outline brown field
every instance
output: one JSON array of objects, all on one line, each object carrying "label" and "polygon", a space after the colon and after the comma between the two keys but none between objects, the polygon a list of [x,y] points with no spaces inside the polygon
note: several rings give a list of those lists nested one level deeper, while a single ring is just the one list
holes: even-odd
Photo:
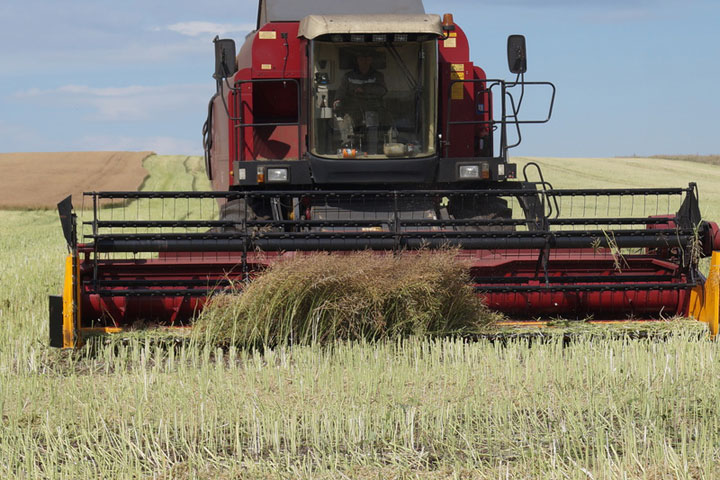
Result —
[{"label": "brown field", "polygon": [[83,191],[92,191],[137,190],[149,173],[143,168],[143,160],[154,153],[150,152],[64,152],[62,153],[20,153],[0,154],[0,209],[37,208],[55,208],[58,202],[70,195],[79,200]]}]

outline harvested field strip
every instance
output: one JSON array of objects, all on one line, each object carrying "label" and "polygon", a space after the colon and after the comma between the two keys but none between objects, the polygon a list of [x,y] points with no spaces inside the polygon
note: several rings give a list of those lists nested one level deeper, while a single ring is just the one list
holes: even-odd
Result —
[{"label": "harvested field strip", "polygon": [[[144,179],[134,188],[129,191],[206,191],[211,189],[210,183],[206,176],[202,157],[192,156],[150,155],[143,162],[143,167],[146,172]],[[132,215],[136,210],[137,202],[116,201],[103,203],[103,206],[119,212],[112,218],[122,218],[122,215]],[[88,214],[87,210],[92,210],[91,198],[74,197],[74,204],[80,215]],[[169,205],[169,201],[152,200],[152,205],[143,205],[143,211],[149,206],[156,213]],[[100,191],[100,189],[93,189],[89,191]],[[208,202],[215,204],[214,200]]]},{"label": "harvested field strip", "polygon": [[[132,200],[120,198],[102,200],[98,215],[99,221],[186,220],[209,221],[218,219],[219,203],[213,198],[192,201],[186,198],[151,198]],[[144,167],[149,173],[139,190],[144,191],[160,192],[167,191],[183,192],[190,191],[207,191],[212,188],[204,170],[204,162],[202,157],[192,156],[162,156],[154,155],[144,160]],[[75,206],[81,223],[93,220],[92,197],[85,197],[83,203],[77,201]],[[135,234],[152,232],[153,230],[132,227],[124,229],[114,228],[111,233],[126,233]],[[80,233],[86,235],[91,234],[91,227],[85,224]],[[199,233],[208,230],[199,226],[195,231]],[[145,254],[145,257],[150,258],[157,255]]]},{"label": "harvested field strip", "polygon": [[202,157],[194,156],[182,156],[154,155],[147,158],[143,163],[144,168],[148,171],[148,175],[138,190],[145,191],[202,191],[211,190],[211,185],[205,173],[204,161]]}]

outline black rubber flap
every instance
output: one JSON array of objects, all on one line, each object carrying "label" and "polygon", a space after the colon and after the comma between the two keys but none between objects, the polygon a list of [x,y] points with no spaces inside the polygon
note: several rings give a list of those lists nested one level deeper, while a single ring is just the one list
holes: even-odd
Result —
[{"label": "black rubber flap", "polygon": [[72,250],[74,243],[72,211],[73,210],[72,201],[72,197],[68,196],[57,205],[64,236],[66,240],[69,249]]},{"label": "black rubber flap", "polygon": [[49,338],[51,347],[59,348],[63,348],[63,300],[62,296],[49,296]]}]

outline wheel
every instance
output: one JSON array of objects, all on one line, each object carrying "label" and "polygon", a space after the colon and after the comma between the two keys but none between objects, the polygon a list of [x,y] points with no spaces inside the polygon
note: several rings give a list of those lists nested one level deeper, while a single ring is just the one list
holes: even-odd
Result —
[{"label": "wheel", "polygon": [[[451,199],[448,208],[448,212],[455,220],[507,220],[512,219],[512,209],[508,207],[507,201],[498,197],[469,197],[459,196]],[[515,231],[514,225],[477,225],[475,226],[456,226],[457,231]]]},{"label": "wheel", "polygon": [[[246,198],[227,201],[220,209],[220,220],[234,222],[234,227],[223,227],[221,231],[241,231],[243,220],[252,221],[271,221],[273,218],[271,208],[269,202],[264,202],[258,199],[249,199],[246,209]],[[266,230],[272,227],[252,227],[253,230]]]}]

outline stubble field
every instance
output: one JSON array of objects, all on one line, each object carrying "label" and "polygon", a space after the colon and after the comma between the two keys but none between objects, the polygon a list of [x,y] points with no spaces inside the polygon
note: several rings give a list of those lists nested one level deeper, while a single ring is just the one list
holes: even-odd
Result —
[{"label": "stubble field", "polygon": [[[63,352],[47,348],[47,294],[60,292],[65,248],[56,212],[40,210],[0,210],[0,475],[4,478],[315,478],[322,479],[647,478],[720,478],[719,348],[692,327],[680,326],[663,342],[603,336],[601,328],[565,347],[560,339],[531,345],[519,340],[508,344],[415,338],[377,343],[335,343],[328,347],[291,347],[257,352],[186,345],[163,349],[142,336],[101,346],[94,351]],[[532,159],[541,163],[546,177],[555,187],[682,186],[697,180],[704,216],[716,221],[720,210],[720,174],[713,165],[675,160],[611,159]],[[143,164],[150,173],[142,188],[173,190],[208,189],[199,157],[150,157]]]}]

